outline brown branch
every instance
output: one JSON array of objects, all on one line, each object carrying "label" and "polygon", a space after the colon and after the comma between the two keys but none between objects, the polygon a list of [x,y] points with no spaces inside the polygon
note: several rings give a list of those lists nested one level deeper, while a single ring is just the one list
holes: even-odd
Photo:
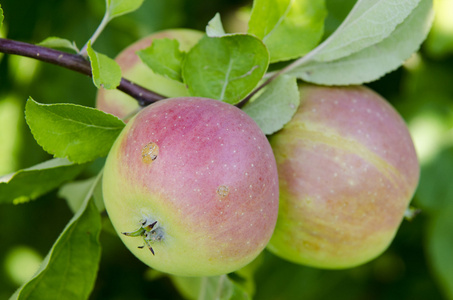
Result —
[{"label": "brown branch", "polygon": [[[92,75],[90,63],[86,59],[79,55],[64,52],[49,48],[12,40],[0,38],[0,52],[10,54],[18,55],[32,58],[60,66],[80,73],[91,77]],[[136,84],[122,77],[120,85],[117,88],[137,100],[141,106],[145,106],[157,101],[165,98],[165,97]]]}]

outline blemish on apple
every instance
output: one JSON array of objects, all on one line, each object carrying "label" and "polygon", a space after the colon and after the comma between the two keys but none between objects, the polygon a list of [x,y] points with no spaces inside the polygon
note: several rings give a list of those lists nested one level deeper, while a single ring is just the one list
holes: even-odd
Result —
[{"label": "blemish on apple", "polygon": [[157,157],[159,153],[159,148],[157,144],[153,142],[150,142],[142,148],[142,161],[147,164],[149,164],[153,162]]},{"label": "blemish on apple", "polygon": [[222,186],[219,186],[217,190],[217,194],[221,196],[222,198],[226,197],[229,193],[229,189],[228,186],[220,185]]}]

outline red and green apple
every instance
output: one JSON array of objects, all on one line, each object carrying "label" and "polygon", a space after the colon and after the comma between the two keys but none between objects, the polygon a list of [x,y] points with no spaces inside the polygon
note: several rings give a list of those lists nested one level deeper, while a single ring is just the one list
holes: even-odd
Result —
[{"label": "red and green apple", "polygon": [[270,251],[290,261],[315,267],[336,269],[357,266],[375,258],[387,248],[394,237],[418,183],[419,175],[419,165],[412,140],[404,121],[392,106],[380,96],[368,88],[360,86],[342,87],[329,87],[301,85],[301,105],[292,120],[280,131],[272,136],[270,140],[278,165],[280,192],[280,210],[275,232],[268,247]]},{"label": "red and green apple", "polygon": [[105,165],[103,181],[103,192],[106,209],[113,224],[126,246],[143,262],[160,271],[183,276],[210,276],[224,274],[237,270],[253,260],[266,246],[273,232],[277,220],[279,187],[276,162],[267,138],[253,120],[240,109],[224,102],[203,98],[186,97],[162,100],[143,109],[128,123],[112,147]]}]

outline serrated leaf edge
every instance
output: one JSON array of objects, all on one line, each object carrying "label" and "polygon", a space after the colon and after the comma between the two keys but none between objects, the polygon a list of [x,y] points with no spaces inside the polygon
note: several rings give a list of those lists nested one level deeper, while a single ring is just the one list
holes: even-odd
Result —
[{"label": "serrated leaf edge", "polygon": [[[68,155],[64,156],[59,154],[55,150],[47,146],[42,144],[42,139],[38,137],[34,129],[30,126],[29,119],[27,115],[27,111],[29,104],[27,103],[34,103],[31,105],[36,105],[36,107],[42,108],[47,106],[69,106],[82,107],[88,109],[95,110],[104,114],[112,116],[122,122],[119,118],[115,116],[101,111],[94,108],[73,104],[67,103],[69,104],[63,104],[59,103],[55,104],[43,104],[39,103],[30,97],[27,101],[25,108],[25,118],[27,123],[34,138],[41,147],[47,152],[55,157],[61,158],[65,158],[74,163],[81,164],[92,161],[95,159],[83,160],[74,160]],[[47,113],[51,113],[60,116],[52,112],[46,111]],[[112,128],[110,130],[116,130],[118,129]],[[79,124],[85,124],[84,122]]]}]

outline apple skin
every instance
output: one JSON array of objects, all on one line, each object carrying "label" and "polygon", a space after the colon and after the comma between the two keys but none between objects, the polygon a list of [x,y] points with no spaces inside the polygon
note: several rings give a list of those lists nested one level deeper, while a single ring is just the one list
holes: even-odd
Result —
[{"label": "apple skin", "polygon": [[269,139],[276,158],[279,173],[280,199],[279,215],[275,231],[267,249],[288,261],[319,268],[338,269],[352,267],[365,263],[382,253],[391,243],[402,220],[406,209],[415,191],[419,178],[419,164],[411,137],[402,118],[383,98],[368,88],[359,86],[345,87],[327,87],[304,85],[300,88],[301,104],[292,120],[280,131]]},{"label": "apple skin", "polygon": [[[170,29],[154,33],[136,42],[123,50],[115,59],[121,68],[123,77],[148,89],[167,97],[175,97],[188,96],[188,92],[183,83],[175,81],[155,73],[146,65],[140,59],[136,52],[150,46],[153,40],[166,38],[171,39],[176,39],[180,45],[180,50],[187,51],[203,36],[203,32],[189,29]],[[108,90],[102,88],[98,90],[96,101],[96,108],[103,111],[114,115],[122,119],[126,118],[137,112],[140,108],[137,100],[126,94],[116,89]]]},{"label": "apple skin", "polygon": [[[106,209],[117,232],[132,232],[140,227],[141,219],[157,221],[161,229],[162,240],[151,243],[155,256],[147,248],[139,249],[144,243],[143,238],[120,235],[121,239],[134,255],[151,267],[163,272],[184,276],[211,276],[229,273],[242,267],[254,259],[265,247],[272,235],[278,215],[278,177],[275,159],[267,139],[255,122],[241,110],[224,102],[203,98],[186,97],[162,100],[147,107],[130,120],[114,144],[106,161],[103,178],[103,192]],[[152,148],[155,156],[152,161],[142,154]],[[149,147],[151,142],[159,148]]]}]

